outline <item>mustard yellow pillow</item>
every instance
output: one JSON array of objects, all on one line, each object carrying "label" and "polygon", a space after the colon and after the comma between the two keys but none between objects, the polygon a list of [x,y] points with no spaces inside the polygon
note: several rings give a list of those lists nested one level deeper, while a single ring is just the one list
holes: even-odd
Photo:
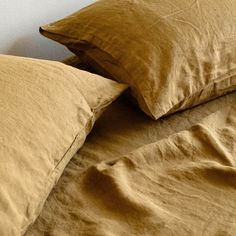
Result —
[{"label": "mustard yellow pillow", "polygon": [[93,125],[96,117],[124,90],[125,86],[93,74],[70,67],[58,62],[49,61],[0,55],[0,190],[0,235],[22,235],[39,214],[45,200],[60,176],[64,168],[75,152],[80,148]]},{"label": "mustard yellow pillow", "polygon": [[89,63],[99,72],[116,80],[129,84],[132,90],[132,94],[138,102],[142,110],[155,119],[160,117],[201,103],[236,89],[236,23],[235,19],[236,1],[230,0],[204,0],[200,1],[178,0],[168,0],[164,1],[154,0],[137,1],[131,0],[119,0],[113,1],[101,0],[88,7],[55,23],[41,27],[42,34],[65,45],[73,52],[81,57],[83,61]]}]

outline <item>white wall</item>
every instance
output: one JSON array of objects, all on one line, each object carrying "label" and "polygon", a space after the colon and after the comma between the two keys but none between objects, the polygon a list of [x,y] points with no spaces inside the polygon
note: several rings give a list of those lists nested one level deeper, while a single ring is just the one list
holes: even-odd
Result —
[{"label": "white wall", "polygon": [[39,26],[50,23],[70,14],[95,1],[96,0],[0,0],[0,54],[7,54],[39,58],[52,59],[59,60],[63,59],[71,54],[66,48],[40,35],[38,31]]}]

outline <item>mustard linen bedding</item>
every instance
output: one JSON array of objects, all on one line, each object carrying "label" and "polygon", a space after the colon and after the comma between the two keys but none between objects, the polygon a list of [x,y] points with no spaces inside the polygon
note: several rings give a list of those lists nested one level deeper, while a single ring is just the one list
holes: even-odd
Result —
[{"label": "mustard linen bedding", "polygon": [[236,235],[236,139],[236,92],[228,95],[186,111],[155,121],[147,118],[144,114],[133,107],[123,98],[113,104],[98,121],[82,148],[69,163],[58,183],[51,193],[38,219],[26,234],[28,236],[38,236],[45,235],[62,236],[66,235],[75,236],[94,236],[145,235],[150,236],[165,235],[193,235],[232,236]]},{"label": "mustard linen bedding", "polygon": [[0,54],[0,236],[16,236],[24,234],[28,226],[33,223],[39,214],[48,195],[60,176],[68,162],[82,145],[87,135],[90,131],[98,115],[124,90],[125,86],[93,74],[70,67],[58,62],[10,56]]},{"label": "mustard linen bedding", "polygon": [[56,22],[42,27],[40,32],[45,36],[63,44],[97,70],[102,75],[130,85],[133,96],[142,110],[155,119],[167,114],[173,113],[201,103],[236,89],[236,23],[235,19],[236,5],[236,0],[114,0],[101,0],[67,17]]}]

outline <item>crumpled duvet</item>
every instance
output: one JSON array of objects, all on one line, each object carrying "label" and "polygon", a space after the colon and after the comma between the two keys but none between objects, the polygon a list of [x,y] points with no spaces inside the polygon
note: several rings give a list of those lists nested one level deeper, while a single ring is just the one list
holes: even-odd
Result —
[{"label": "crumpled duvet", "polygon": [[84,195],[83,210],[87,216],[87,220],[91,223],[96,222],[97,230],[93,234],[116,235],[128,234],[129,235],[178,235],[220,235],[236,235],[236,118],[236,106],[231,106],[216,112],[188,130],[180,132],[158,142],[143,147],[114,161],[101,163],[91,167],[84,173],[81,179],[81,191]]},{"label": "crumpled duvet", "polygon": [[[211,235],[236,235],[236,102],[235,93],[207,104],[179,114],[172,118],[160,121],[167,130],[174,123],[180,130],[155,142],[144,145],[133,151],[117,156],[111,156],[112,150],[106,151],[103,146],[103,158],[96,157],[96,150],[88,151],[91,143],[98,147],[98,157],[100,145],[107,145],[99,142],[92,133],[83,150],[70,163],[61,179],[49,198],[40,217],[26,235],[35,235],[86,235],[103,236],[128,235]],[[115,143],[122,139],[117,130],[114,135],[117,139],[110,141],[115,153]],[[199,110],[196,114],[202,114],[202,118],[192,126],[191,122],[201,115],[192,118],[195,110]],[[186,128],[181,128],[181,123],[177,126],[179,117],[186,117]],[[206,108],[212,112],[208,116],[203,115]],[[133,143],[137,145],[137,139],[133,133]],[[150,121],[149,129],[154,123]],[[79,159],[80,154],[84,157]],[[151,134],[150,130],[147,135]]]}]

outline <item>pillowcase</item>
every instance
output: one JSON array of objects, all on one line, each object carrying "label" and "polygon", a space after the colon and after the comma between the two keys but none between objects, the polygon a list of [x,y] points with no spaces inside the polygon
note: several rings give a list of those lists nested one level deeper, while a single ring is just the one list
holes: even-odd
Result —
[{"label": "pillowcase", "polygon": [[236,2],[232,0],[204,0],[200,1],[178,0],[168,0],[164,1],[154,0],[137,1],[133,0],[118,0],[114,1],[100,0],[76,13],[52,24],[41,27],[42,34],[66,46],[72,51],[103,74],[131,86],[133,96],[138,102],[141,109],[155,119],[160,117],[204,102],[236,89],[236,23],[235,18]]},{"label": "pillowcase", "polygon": [[85,140],[94,123],[96,117],[124,90],[126,86],[90,73],[76,69],[57,62],[0,55],[0,157],[1,161],[0,168],[0,235],[23,235],[29,225],[34,222],[41,210],[44,202],[63,171],[66,165]]}]

